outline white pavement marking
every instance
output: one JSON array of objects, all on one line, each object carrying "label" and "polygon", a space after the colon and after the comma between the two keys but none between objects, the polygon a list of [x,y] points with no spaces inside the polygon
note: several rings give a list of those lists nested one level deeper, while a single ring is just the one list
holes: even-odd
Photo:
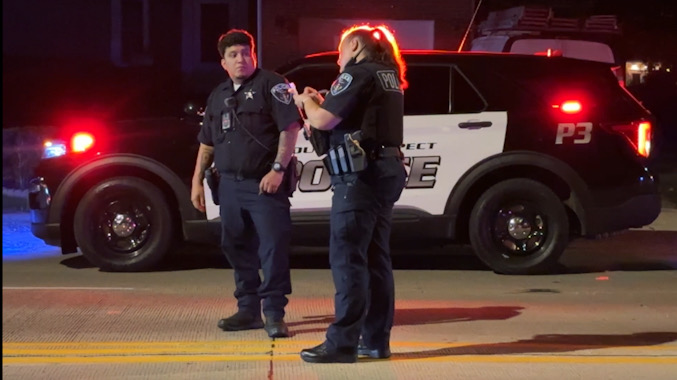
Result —
[{"label": "white pavement marking", "polygon": [[3,287],[2,290],[135,290],[135,288],[121,287],[13,287]]}]

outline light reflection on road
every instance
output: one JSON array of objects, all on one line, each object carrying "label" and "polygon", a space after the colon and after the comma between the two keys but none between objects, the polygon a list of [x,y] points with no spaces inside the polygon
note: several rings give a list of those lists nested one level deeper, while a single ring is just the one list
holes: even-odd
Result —
[{"label": "light reflection on road", "polygon": [[2,253],[3,261],[12,261],[29,260],[38,258],[60,256],[60,249],[57,247],[46,245],[43,241],[32,234],[30,228],[30,215],[26,212],[13,212],[11,213],[3,213],[2,224],[3,224],[2,241]]}]

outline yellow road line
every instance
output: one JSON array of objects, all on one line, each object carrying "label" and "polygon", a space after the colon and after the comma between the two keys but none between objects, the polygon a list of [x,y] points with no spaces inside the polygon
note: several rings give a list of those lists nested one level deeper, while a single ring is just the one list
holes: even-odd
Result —
[{"label": "yellow road line", "polygon": [[[249,341],[203,341],[105,342],[3,342],[3,364],[50,364],[141,363],[239,361],[300,361],[298,353],[303,348],[317,345],[321,341],[271,340]],[[396,341],[391,343],[394,349],[391,361],[444,362],[530,363],[628,364],[677,364],[677,345],[627,346],[554,344],[550,343],[510,342],[505,343],[459,342],[450,343],[438,342],[416,342]],[[453,353],[454,348],[461,351],[463,347],[487,350],[499,350],[508,351],[498,354],[477,354]],[[586,350],[637,350],[645,353],[633,355],[612,354],[607,351],[599,351],[594,355],[588,355],[577,352]],[[422,350],[449,349],[449,352],[400,352],[408,350]],[[657,351],[673,351],[657,356]],[[511,355],[510,350],[518,351]]]}]

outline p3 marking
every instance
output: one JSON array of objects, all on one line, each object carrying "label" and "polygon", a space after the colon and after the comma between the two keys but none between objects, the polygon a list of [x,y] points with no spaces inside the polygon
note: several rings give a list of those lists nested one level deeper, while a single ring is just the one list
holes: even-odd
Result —
[{"label": "p3 marking", "polygon": [[594,125],[590,122],[581,122],[579,123],[559,123],[558,126],[555,144],[564,144],[565,139],[570,140],[575,144],[588,144],[591,140],[591,133]]}]

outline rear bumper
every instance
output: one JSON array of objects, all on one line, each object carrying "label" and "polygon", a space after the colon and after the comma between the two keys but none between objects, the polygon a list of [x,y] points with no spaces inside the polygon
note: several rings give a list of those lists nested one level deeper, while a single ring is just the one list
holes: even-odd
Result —
[{"label": "rear bumper", "polygon": [[633,196],[621,203],[614,206],[601,207],[597,207],[590,210],[589,215],[588,227],[585,233],[586,236],[596,236],[601,234],[623,230],[631,228],[639,228],[650,224],[656,220],[661,211],[661,198],[659,193],[653,194],[642,194]]}]

